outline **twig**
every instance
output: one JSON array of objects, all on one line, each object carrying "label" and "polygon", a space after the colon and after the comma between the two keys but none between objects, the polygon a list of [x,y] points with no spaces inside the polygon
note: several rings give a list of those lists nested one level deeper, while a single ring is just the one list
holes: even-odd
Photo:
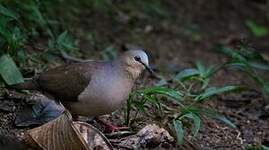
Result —
[{"label": "twig", "polygon": [[115,138],[115,137],[119,138],[120,137],[124,137],[135,134],[135,132],[127,131],[118,131],[120,132],[115,132],[108,134],[104,134],[107,136],[105,137],[111,138]]},{"label": "twig", "polygon": [[71,63],[69,62],[73,63],[71,62],[76,63],[80,63],[92,61],[94,60],[85,60],[73,57],[66,54],[65,52],[61,51],[59,52],[52,52],[52,54],[57,56],[64,60],[65,61]]},{"label": "twig", "polygon": [[64,52],[60,51],[60,57],[66,61],[73,62],[88,62],[93,60],[85,60],[73,57],[68,55]]}]

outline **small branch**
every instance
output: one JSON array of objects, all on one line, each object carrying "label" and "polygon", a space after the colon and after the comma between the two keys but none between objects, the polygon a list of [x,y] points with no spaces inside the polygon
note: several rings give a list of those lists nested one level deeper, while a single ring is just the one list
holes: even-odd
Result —
[{"label": "small branch", "polygon": [[69,62],[88,62],[93,60],[85,60],[73,57],[68,55],[64,52],[60,51],[60,57],[66,61]]},{"label": "small branch", "polygon": [[73,57],[68,55],[64,52],[62,51],[58,51],[60,52],[52,52],[52,54],[57,56],[64,60],[65,62],[72,63],[80,63],[92,61],[94,60],[85,60]]}]

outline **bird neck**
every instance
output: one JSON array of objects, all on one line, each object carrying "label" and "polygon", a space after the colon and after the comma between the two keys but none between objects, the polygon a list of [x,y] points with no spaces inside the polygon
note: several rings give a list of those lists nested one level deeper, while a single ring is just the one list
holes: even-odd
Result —
[{"label": "bird neck", "polygon": [[125,62],[119,59],[118,60],[114,60],[112,63],[113,66],[119,75],[126,79],[131,80],[132,80],[133,83],[139,76],[141,71],[136,68],[133,68],[132,66]]}]

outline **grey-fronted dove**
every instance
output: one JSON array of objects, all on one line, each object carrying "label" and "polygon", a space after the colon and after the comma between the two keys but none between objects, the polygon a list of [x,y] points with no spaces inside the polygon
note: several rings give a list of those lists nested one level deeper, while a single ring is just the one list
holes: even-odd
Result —
[{"label": "grey-fronted dove", "polygon": [[108,62],[92,61],[87,62],[70,64],[54,68],[42,73],[36,78],[30,81],[15,86],[16,88],[23,89],[33,89],[40,90],[53,96],[58,100],[60,100],[67,109],[73,114],[85,116],[97,116],[110,113],[120,107],[122,103],[128,96],[132,89],[134,82],[145,68],[150,71],[147,54],[142,50],[131,50],[125,52],[116,59]]}]

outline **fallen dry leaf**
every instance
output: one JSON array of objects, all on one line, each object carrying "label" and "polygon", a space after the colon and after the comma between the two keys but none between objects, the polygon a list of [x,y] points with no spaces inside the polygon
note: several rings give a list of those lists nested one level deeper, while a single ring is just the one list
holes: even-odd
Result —
[{"label": "fallen dry leaf", "polygon": [[31,145],[44,150],[75,150],[73,149],[80,150],[103,149],[107,150],[112,149],[111,145],[104,135],[95,128],[88,124],[81,122],[73,122],[71,115],[67,110],[61,116],[56,119],[49,122],[39,127],[31,129],[26,132],[25,141]]}]

